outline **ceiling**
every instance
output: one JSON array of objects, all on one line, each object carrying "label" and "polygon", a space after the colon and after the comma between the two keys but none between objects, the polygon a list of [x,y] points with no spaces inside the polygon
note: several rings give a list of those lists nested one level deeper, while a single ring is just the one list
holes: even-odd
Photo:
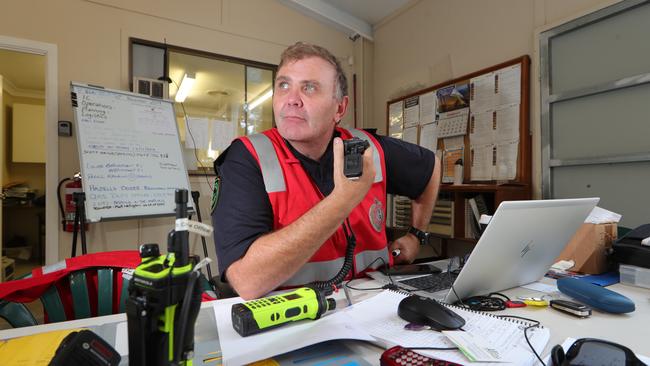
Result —
[{"label": "ceiling", "polygon": [[20,91],[36,92],[45,90],[45,56],[0,49],[0,75],[2,75],[6,83],[7,79],[11,83],[13,87]]},{"label": "ceiling", "polygon": [[372,41],[374,37],[374,27],[386,18],[402,9],[419,0],[278,0],[282,3],[304,14],[336,28],[348,34],[352,39],[361,36]]},{"label": "ceiling", "polygon": [[411,0],[320,0],[329,4],[338,9],[343,11],[368,23],[373,26],[377,24],[385,18],[411,2]]}]

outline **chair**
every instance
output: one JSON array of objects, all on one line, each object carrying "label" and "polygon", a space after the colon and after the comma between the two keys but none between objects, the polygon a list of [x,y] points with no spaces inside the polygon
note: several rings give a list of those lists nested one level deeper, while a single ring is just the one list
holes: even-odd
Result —
[{"label": "chair", "polygon": [[[68,278],[68,283],[61,286],[50,286],[40,298],[49,322],[54,322],[108,315],[115,313],[121,313],[125,311],[125,302],[128,295],[128,289],[129,279],[123,277],[120,290],[114,288],[114,279],[116,272],[122,272],[113,268],[100,268],[90,271],[83,270],[71,273]],[[72,304],[73,316],[68,317],[64,303],[64,298],[69,298]],[[114,305],[115,299],[118,299],[118,304],[115,310]],[[89,281],[96,275],[96,281]]]},{"label": "chair", "polygon": [[138,251],[121,251],[115,252],[90,254],[69,259],[63,262],[61,270],[50,272],[46,266],[21,279],[0,284],[0,317],[4,318],[12,327],[20,327],[39,324],[34,316],[24,304],[39,299],[43,306],[46,323],[86,318],[124,312],[128,293],[129,278],[122,275],[122,268],[134,268],[140,261]]},{"label": "chair", "polygon": [[[33,273],[16,280],[0,284],[0,317],[5,319],[13,328],[39,324],[24,303],[38,300],[42,302],[45,318],[45,323],[49,323],[107,315],[125,312],[130,276],[122,276],[123,269],[136,267],[140,262],[139,251],[116,251],[118,252],[94,253],[67,259],[55,265],[63,269],[52,271],[46,266],[33,271]],[[198,281],[203,291],[202,299],[206,301],[216,299],[212,286],[205,277],[201,276]]]},{"label": "chair", "polygon": [[0,317],[7,321],[13,328],[17,328],[21,327],[37,325],[38,323],[34,316],[24,304],[11,302],[3,300],[0,300]]}]

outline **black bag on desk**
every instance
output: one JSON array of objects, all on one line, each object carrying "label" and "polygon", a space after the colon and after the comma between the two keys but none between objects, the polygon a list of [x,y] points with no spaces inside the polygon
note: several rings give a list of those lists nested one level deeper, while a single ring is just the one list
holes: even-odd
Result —
[{"label": "black bag on desk", "polygon": [[644,224],[634,229],[614,242],[612,246],[613,252],[612,257],[615,262],[621,264],[627,264],[646,268],[650,268],[650,247],[641,245],[642,240],[650,236],[650,224]]}]

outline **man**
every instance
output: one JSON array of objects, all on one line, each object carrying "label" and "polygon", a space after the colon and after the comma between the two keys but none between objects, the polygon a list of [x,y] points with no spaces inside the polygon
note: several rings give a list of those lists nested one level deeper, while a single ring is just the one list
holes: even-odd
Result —
[{"label": "man", "polygon": [[[440,178],[439,160],[431,151],[401,141],[356,130],[350,131],[336,127],[348,108],[347,80],[336,58],[326,50],[317,46],[298,42],[283,52],[274,85],[273,104],[276,127],[261,134],[236,139],[215,163],[215,170],[220,178],[219,193],[214,203],[213,220],[216,250],[222,277],[245,299],[258,298],[279,287],[302,285],[316,280],[327,281],[337,274],[343,264],[348,242],[357,238],[351,275],[357,276],[390,260],[389,251],[400,249],[395,263],[411,263],[419,251],[420,239],[409,233],[387,246],[385,227],[386,193],[405,195],[414,199],[412,226],[422,231],[426,230],[437,195]],[[343,139],[351,138],[355,134],[371,143],[363,155],[363,175],[356,180],[347,179],[343,173]]]}]

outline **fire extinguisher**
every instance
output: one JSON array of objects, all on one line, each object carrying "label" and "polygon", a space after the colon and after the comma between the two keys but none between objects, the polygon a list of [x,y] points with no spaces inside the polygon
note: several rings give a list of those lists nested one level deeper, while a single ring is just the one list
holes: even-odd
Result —
[{"label": "fire extinguisher", "polygon": [[[74,200],[74,192],[82,192],[82,181],[80,173],[76,173],[72,178],[65,178],[59,182],[58,189],[58,201],[62,217],[62,229],[67,232],[74,232],[74,224],[76,209],[76,204]],[[62,202],[60,192],[61,187],[64,183],[65,191],[65,206]],[[87,225],[83,225],[84,229],[87,230]]]}]

